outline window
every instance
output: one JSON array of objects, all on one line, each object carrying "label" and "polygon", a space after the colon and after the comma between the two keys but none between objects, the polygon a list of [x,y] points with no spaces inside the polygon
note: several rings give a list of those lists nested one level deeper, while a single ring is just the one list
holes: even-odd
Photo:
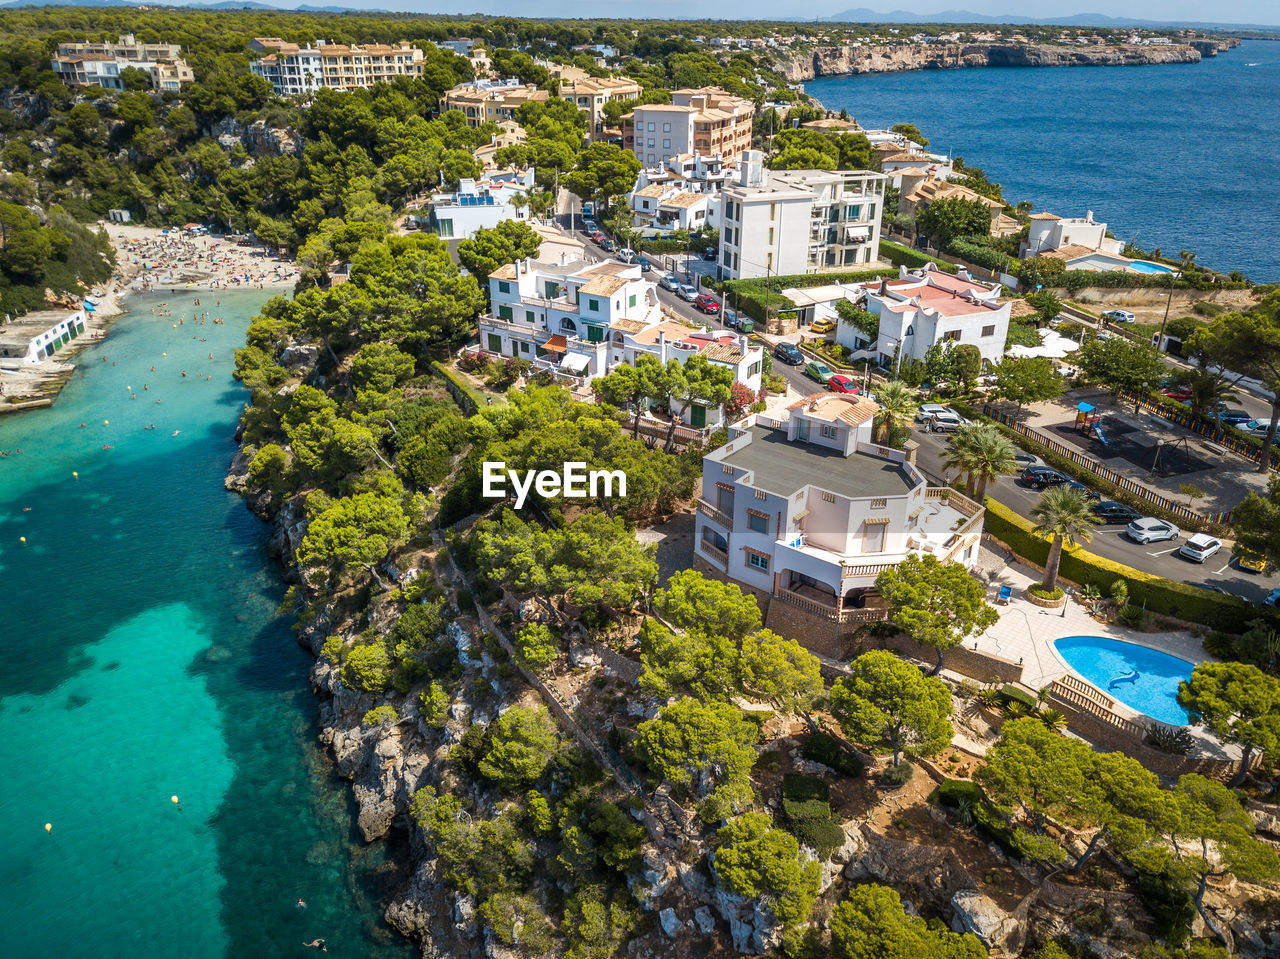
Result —
[{"label": "window", "polygon": [[634,308],[637,303],[637,294],[630,294],[628,301],[628,306]]},{"label": "window", "polygon": [[671,139],[663,139],[663,149],[671,149]]},{"label": "window", "polygon": [[535,321],[535,316],[534,312],[530,310],[525,310],[525,321],[532,325]]},{"label": "window", "polygon": [[510,293],[510,284],[504,281],[499,281],[498,286],[499,292],[505,294]]},{"label": "window", "polygon": [[529,353],[529,344],[521,340],[520,345],[521,352],[525,353]]},{"label": "window", "polygon": [[767,500],[768,495],[766,491],[762,490],[754,490],[754,497],[758,500],[762,501]]},{"label": "window", "polygon": [[774,255],[772,251],[767,254],[767,271],[772,271],[773,269]]},{"label": "window", "polygon": [[747,564],[751,567],[767,573],[769,567],[769,557],[752,553],[747,556]]},{"label": "window", "polygon": [[501,319],[509,321],[513,320],[513,312],[511,307],[506,305],[500,305],[498,309],[498,314]]},{"label": "window", "polygon": [[871,501],[871,509],[883,509],[887,507],[887,498],[878,498]]},{"label": "window", "polygon": [[734,505],[734,492],[731,490],[726,490],[722,488],[717,488],[717,508],[732,517]]},{"label": "window", "polygon": [[771,246],[775,243],[775,228],[771,226],[768,229],[768,238],[767,243]]},{"label": "window", "polygon": [[831,503],[835,503],[835,494],[827,491],[822,491],[821,497],[823,502]]},{"label": "window", "polygon": [[828,438],[835,438],[837,435],[837,429],[832,425],[823,425],[821,428],[821,435]]},{"label": "window", "polygon": [[647,130],[652,133],[655,129],[655,124],[651,122],[647,123]]},{"label": "window", "polygon": [[866,522],[864,526],[864,534],[863,551],[867,553],[876,553],[884,551],[885,535],[887,523],[874,523]]},{"label": "window", "polygon": [[443,238],[452,238],[454,234],[453,231],[453,224],[452,219],[439,219],[437,222],[437,234]]},{"label": "window", "polygon": [[771,202],[769,208],[769,219],[772,220],[776,218],[777,204],[776,202]]},{"label": "window", "polygon": [[757,362],[750,365],[748,369],[748,377],[752,377],[760,373],[761,369],[761,363]]},{"label": "window", "polygon": [[588,302],[587,306],[588,310],[595,312],[599,312],[599,301],[593,298],[588,298]]},{"label": "window", "polygon": [[586,328],[586,338],[588,342],[602,342],[604,338],[604,329],[595,324],[589,324]]},{"label": "window", "polygon": [[748,525],[751,530],[762,533],[768,533],[769,522],[766,518],[752,512],[748,514]]},{"label": "window", "polygon": [[944,333],[942,339],[948,342],[959,342],[961,338],[961,331],[957,330],[952,331],[948,331]]},{"label": "window", "polygon": [[671,123],[664,123],[662,132],[667,133],[671,132]]},{"label": "window", "polygon": [[981,336],[984,338],[990,337],[995,335],[995,325],[987,325],[982,328]]}]

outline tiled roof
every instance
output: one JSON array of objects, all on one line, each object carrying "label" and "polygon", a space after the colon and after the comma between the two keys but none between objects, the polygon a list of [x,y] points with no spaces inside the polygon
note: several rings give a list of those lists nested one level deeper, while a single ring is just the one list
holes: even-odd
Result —
[{"label": "tiled roof", "polygon": [[1037,256],[1050,257],[1064,260],[1069,260],[1097,252],[1095,249],[1078,244],[1068,244],[1053,250],[1043,250],[1038,253]]},{"label": "tiled roof", "polygon": [[507,280],[513,280],[518,278],[517,266],[513,263],[509,263],[503,265],[491,273],[489,277]]},{"label": "tiled roof", "polygon": [[744,354],[737,347],[722,343],[713,343],[701,349],[701,355],[707,359],[736,365],[742,361]]},{"label": "tiled roof", "polygon": [[689,208],[699,203],[707,200],[707,195],[687,192],[680,192],[662,201],[659,206],[681,208]]},{"label": "tiled roof", "polygon": [[788,409],[793,410],[803,408],[805,415],[833,422],[839,420],[850,425],[857,425],[872,419],[880,408],[877,403],[867,399],[839,394],[819,393],[789,404]]},{"label": "tiled roof", "polygon": [[670,188],[662,184],[651,184],[643,188],[634,192],[634,196],[644,198],[660,198]]},{"label": "tiled roof", "polygon": [[628,281],[625,277],[596,275],[587,283],[581,287],[580,293],[590,295],[609,296],[626,286]]},{"label": "tiled roof", "polygon": [[1057,215],[1045,211],[1044,211],[1030,215],[1030,219],[1037,220],[1058,220],[1062,218]]},{"label": "tiled roof", "polygon": [[646,328],[649,324],[644,321],[627,319],[620,319],[610,323],[610,329],[632,334],[638,333]]}]

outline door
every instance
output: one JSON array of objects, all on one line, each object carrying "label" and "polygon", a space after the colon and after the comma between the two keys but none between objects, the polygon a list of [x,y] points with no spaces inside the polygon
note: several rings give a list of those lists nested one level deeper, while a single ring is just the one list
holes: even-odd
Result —
[{"label": "door", "polygon": [[502,337],[498,334],[490,333],[488,336],[488,350],[491,352],[500,354],[502,347]]},{"label": "door", "polygon": [[809,438],[809,422],[801,417],[799,422],[798,433],[798,439],[803,442],[808,442]]},{"label": "door", "polygon": [[691,425],[696,428],[703,428],[706,424],[706,418],[707,412],[706,407],[696,403],[692,405],[691,414]]}]

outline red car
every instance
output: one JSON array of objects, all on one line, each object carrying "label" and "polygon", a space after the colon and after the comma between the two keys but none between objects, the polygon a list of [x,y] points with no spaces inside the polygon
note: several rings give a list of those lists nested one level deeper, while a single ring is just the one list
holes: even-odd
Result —
[{"label": "red car", "polygon": [[709,295],[704,293],[697,296],[693,303],[694,307],[700,311],[707,314],[714,315],[719,314],[721,308],[719,303],[716,299]]},{"label": "red car", "polygon": [[843,374],[833,374],[828,380],[826,385],[829,391],[840,393],[854,394],[855,395],[861,393],[861,386],[850,377]]},{"label": "red car", "polygon": [[1188,402],[1191,398],[1191,393],[1185,389],[1181,388],[1167,388],[1160,391],[1163,395],[1178,402]]}]

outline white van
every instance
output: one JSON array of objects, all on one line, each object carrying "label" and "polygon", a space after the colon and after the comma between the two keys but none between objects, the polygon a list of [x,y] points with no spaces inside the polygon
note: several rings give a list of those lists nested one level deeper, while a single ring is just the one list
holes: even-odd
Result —
[{"label": "white van", "polygon": [[1108,311],[1101,314],[1103,319],[1118,323],[1131,323],[1135,321],[1135,315],[1131,312],[1117,309]]}]

